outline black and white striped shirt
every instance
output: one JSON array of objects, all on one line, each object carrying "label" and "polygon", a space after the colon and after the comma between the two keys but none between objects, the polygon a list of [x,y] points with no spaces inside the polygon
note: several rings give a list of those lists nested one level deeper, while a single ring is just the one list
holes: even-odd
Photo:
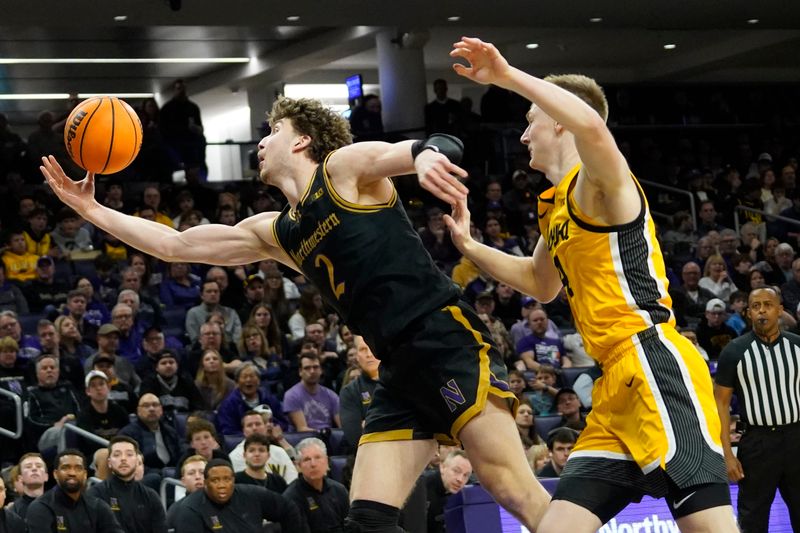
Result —
[{"label": "black and white striped shirt", "polygon": [[773,343],[766,343],[751,331],[730,342],[723,350],[720,356],[715,379],[717,384],[734,389],[738,399],[740,413],[742,418],[747,424],[757,426],[779,426],[800,422],[800,336],[790,333],[782,332]]}]

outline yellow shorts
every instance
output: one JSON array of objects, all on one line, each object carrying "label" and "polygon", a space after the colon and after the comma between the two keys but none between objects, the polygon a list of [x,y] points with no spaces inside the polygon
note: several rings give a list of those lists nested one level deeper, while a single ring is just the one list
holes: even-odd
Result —
[{"label": "yellow shorts", "polygon": [[647,494],[662,496],[667,489],[663,473],[678,487],[683,488],[708,483],[726,482],[727,478],[720,441],[720,422],[713,394],[712,382],[707,365],[692,344],[668,324],[660,324],[637,334],[617,346],[603,357],[603,376],[596,381],[592,396],[593,408],[562,475],[605,479],[613,483],[640,488]]}]

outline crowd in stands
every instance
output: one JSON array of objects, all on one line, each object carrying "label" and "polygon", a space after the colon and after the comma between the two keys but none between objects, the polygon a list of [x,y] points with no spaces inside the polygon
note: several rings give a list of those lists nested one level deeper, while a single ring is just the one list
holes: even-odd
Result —
[{"label": "crowd in stands", "polygon": [[[377,376],[375,357],[360,356],[356,337],[324,304],[318,291],[301,274],[271,260],[230,268],[159,261],[127,246],[82,220],[33,178],[35,159],[45,151],[61,153],[56,143],[41,147],[53,126],[46,120],[25,144],[0,114],[0,183],[2,187],[2,260],[0,264],[0,388],[19,396],[26,405],[22,438],[0,437],[0,462],[4,468],[23,464],[27,453],[40,453],[49,462],[70,443],[86,455],[94,475],[105,480],[106,447],[62,429],[71,424],[106,439],[125,435],[134,441],[142,457],[142,483],[156,489],[164,476],[180,478],[189,493],[203,487],[203,464],[220,458],[232,461],[237,484],[254,484],[281,493],[303,505],[307,493],[331,491],[331,502],[342,495],[332,479],[348,484],[344,456],[354,453],[361,429],[362,407]],[[730,90],[705,95],[715,106],[706,108],[684,91],[676,91],[663,114],[643,114],[635,101],[643,101],[649,90],[616,89],[610,99],[612,120],[635,174],[641,178],[658,226],[677,324],[708,361],[711,373],[723,346],[748,328],[744,313],[749,290],[769,284],[780,287],[784,305],[783,328],[797,331],[800,306],[800,188],[796,184],[798,137],[786,128],[798,117],[790,112],[772,121],[770,102],[759,100],[757,109],[730,104],[740,95]],[[458,253],[443,223],[443,207],[401,177],[397,182],[410,217],[432,258],[463,290],[463,298],[475,306],[508,365],[510,387],[521,402],[515,418],[532,467],[543,476],[558,476],[591,408],[592,383],[600,375],[574,326],[566,294],[544,304],[495,281]],[[171,108],[149,100],[141,105],[146,129],[142,160],[125,175],[98,180],[100,201],[109,207],[181,230],[205,223],[234,224],[252,214],[282,208],[281,193],[257,183],[231,182],[219,189],[194,179],[179,187],[168,183],[176,152],[187,174],[203,169],[199,113],[180,133],[155,127]],[[511,155],[512,171],[487,177],[479,169],[499,167],[488,130],[463,126],[482,117],[448,97],[446,82],[437,79],[436,98],[425,108],[428,130],[471,135],[466,164],[475,170],[468,180],[474,237],[511,255],[530,255],[539,237],[535,198],[548,184]],[[453,491],[469,469],[467,458],[444,449],[428,494]],[[485,122],[508,122],[521,104],[492,87],[480,105]],[[15,427],[14,403],[0,395],[0,428]],[[195,117],[181,84],[177,114]],[[743,127],[718,135],[713,124],[739,124]],[[371,115],[352,113],[369,130]],[[296,450],[297,435],[316,439]],[[679,123],[686,128],[666,132],[657,126]],[[328,490],[328,454],[335,456]],[[690,128],[711,122],[710,130]],[[165,149],[167,139],[180,149]]]}]

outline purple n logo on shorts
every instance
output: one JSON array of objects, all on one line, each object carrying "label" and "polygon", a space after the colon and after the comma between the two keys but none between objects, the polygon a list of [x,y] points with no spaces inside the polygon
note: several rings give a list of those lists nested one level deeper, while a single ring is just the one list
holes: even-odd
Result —
[{"label": "purple n logo on shorts", "polygon": [[459,406],[464,404],[466,401],[460,389],[454,379],[450,379],[445,386],[440,388],[440,392],[451,412],[454,412]]}]

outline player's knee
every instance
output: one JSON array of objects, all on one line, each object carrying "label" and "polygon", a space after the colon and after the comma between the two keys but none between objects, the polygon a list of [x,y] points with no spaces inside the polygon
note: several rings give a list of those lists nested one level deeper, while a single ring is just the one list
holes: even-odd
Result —
[{"label": "player's knee", "polygon": [[352,502],[348,516],[345,522],[344,533],[402,533],[403,529],[398,526],[399,512],[398,508],[377,502],[365,500],[356,500]]}]

